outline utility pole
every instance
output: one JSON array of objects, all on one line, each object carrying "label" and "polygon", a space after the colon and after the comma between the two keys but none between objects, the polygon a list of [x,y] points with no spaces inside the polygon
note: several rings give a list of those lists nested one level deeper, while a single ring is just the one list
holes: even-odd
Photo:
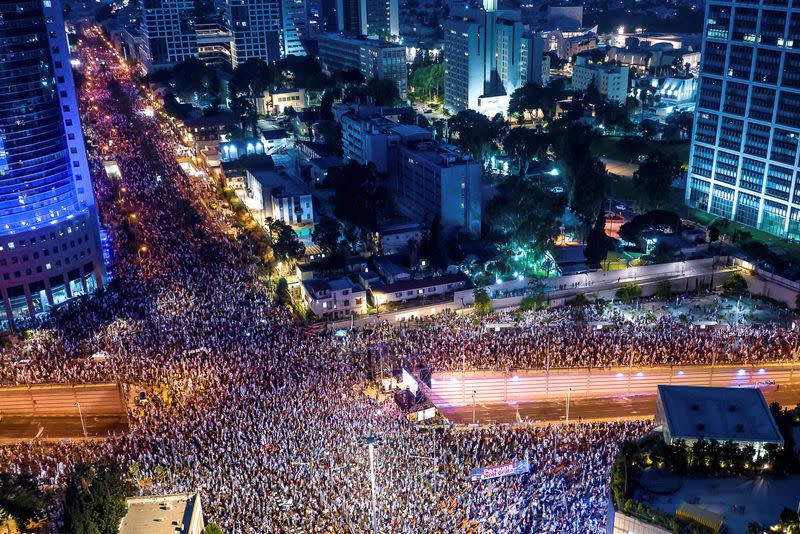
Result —
[{"label": "utility pole", "polygon": [[373,534],[379,534],[377,509],[376,486],[375,476],[374,457],[375,453],[374,450],[375,444],[381,442],[381,438],[379,436],[371,435],[363,439],[363,444],[367,444],[369,456],[372,503],[372,514]]},{"label": "utility pole", "polygon": [[476,424],[476,403],[475,398],[476,390],[474,390],[472,395],[473,405],[473,424]]},{"label": "utility pole", "polygon": [[571,392],[571,388],[568,388],[568,390],[566,400],[566,423],[569,424],[570,401]]},{"label": "utility pole", "polygon": [[77,406],[81,422],[84,436],[85,438],[88,437],[84,419],[82,413],[81,407],[79,402],[76,401],[76,406]]}]

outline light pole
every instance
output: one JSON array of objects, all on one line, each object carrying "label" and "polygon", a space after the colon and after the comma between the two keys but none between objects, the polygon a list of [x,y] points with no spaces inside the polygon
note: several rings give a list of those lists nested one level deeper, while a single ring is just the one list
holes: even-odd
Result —
[{"label": "light pole", "polygon": [[78,409],[79,415],[81,421],[83,432],[85,438],[88,437],[84,419],[83,417],[81,408],[80,403],[76,401],[76,405]]},{"label": "light pole", "polygon": [[374,459],[374,448],[376,443],[380,443],[380,436],[371,435],[366,437],[364,441],[368,448],[369,455],[370,471],[371,492],[372,500],[372,521],[374,534],[379,534],[377,508],[376,489]]},{"label": "light pole", "polygon": [[570,401],[571,392],[571,388],[568,388],[567,396],[566,401],[566,423],[569,424]]},{"label": "light pole", "polygon": [[476,390],[474,390],[472,395],[473,407],[473,424],[476,424],[476,402],[475,400]]}]

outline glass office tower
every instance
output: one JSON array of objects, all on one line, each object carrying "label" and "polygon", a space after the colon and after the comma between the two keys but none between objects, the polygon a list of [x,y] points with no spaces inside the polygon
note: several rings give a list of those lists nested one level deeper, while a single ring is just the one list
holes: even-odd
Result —
[{"label": "glass office tower", "polygon": [[103,284],[105,275],[95,205],[79,116],[60,4],[57,0],[38,0],[16,1],[0,0],[0,109],[0,289],[3,305],[0,311],[0,324],[8,328],[10,318],[25,318],[46,312],[49,308],[74,296],[91,292]]},{"label": "glass office tower", "polygon": [[800,240],[800,194],[798,170],[798,139],[800,135],[800,0],[742,0],[730,1],[710,0],[707,4],[699,90],[686,193],[686,204],[719,217],[737,221],[772,234]]}]

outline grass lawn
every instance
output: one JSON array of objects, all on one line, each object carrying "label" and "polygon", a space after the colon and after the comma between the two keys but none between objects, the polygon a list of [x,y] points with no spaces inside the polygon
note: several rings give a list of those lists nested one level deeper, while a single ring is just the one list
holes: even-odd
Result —
[{"label": "grass lawn", "polygon": [[645,155],[658,150],[666,154],[671,154],[676,156],[681,163],[688,163],[690,146],[688,142],[682,143],[662,143],[645,140],[644,138],[636,138],[637,147],[633,150],[629,147],[619,144],[621,137],[604,136],[596,140],[592,146],[592,151],[596,157],[605,157],[616,160],[628,162],[637,160],[638,156]]},{"label": "grass lawn", "polygon": [[[718,219],[714,225],[720,230],[720,234],[731,237],[736,230],[747,232],[752,235],[752,240],[761,242],[771,248],[783,250],[787,254],[787,259],[796,264],[800,264],[800,243],[788,240],[778,236],[764,232],[758,229],[735,222],[726,220]],[[707,225],[718,217],[710,213],[692,208],[688,208],[688,218],[703,225]]]}]

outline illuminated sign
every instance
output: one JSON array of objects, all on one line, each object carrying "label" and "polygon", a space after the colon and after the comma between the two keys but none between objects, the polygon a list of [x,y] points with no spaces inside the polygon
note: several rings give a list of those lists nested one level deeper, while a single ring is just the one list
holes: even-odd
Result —
[{"label": "illuminated sign", "polygon": [[404,369],[402,371],[402,381],[405,386],[409,389],[414,396],[416,396],[418,391],[418,383],[410,373]]}]

